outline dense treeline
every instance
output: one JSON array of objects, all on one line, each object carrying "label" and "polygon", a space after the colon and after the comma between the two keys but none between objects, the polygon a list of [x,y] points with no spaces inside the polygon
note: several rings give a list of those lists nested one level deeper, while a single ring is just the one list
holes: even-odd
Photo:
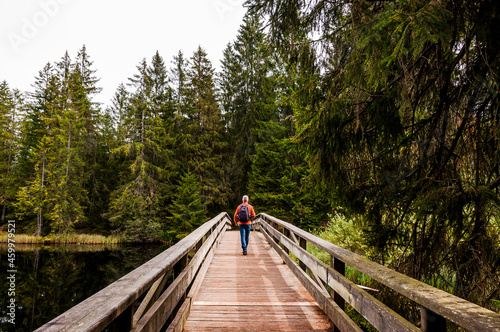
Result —
[{"label": "dense treeline", "polygon": [[3,130],[1,140],[2,224],[9,219],[18,219],[18,229],[37,235],[73,232],[120,233],[129,241],[175,241],[220,211],[232,212],[244,194],[250,194],[253,202],[259,208],[306,226],[313,226],[326,221],[327,210],[305,190],[304,183],[308,173],[304,159],[290,140],[294,133],[292,120],[293,109],[283,101],[288,92],[283,64],[271,54],[260,21],[249,15],[244,20],[236,40],[227,45],[220,74],[216,72],[205,51],[200,47],[188,58],[181,50],[168,65],[158,52],[149,60],[145,58],[139,63],[135,74],[118,87],[108,108],[93,101],[100,92],[99,79],[84,45],[74,59],[66,52],[59,62],[48,63],[36,76],[32,91],[23,93],[9,88],[7,81],[1,84],[1,118]]},{"label": "dense treeline", "polygon": [[[158,53],[138,63],[136,74],[118,88],[109,108],[92,102],[100,91],[97,75],[84,46],[73,60],[67,54],[57,63],[46,65],[37,76],[31,93],[21,93],[2,82],[0,92],[0,119],[2,126],[0,165],[2,221],[16,217],[25,231],[40,234],[85,230],[123,233],[130,241],[176,240],[219,211],[233,212],[243,194],[249,194],[255,207],[306,229],[324,225],[332,212],[338,225],[357,227],[356,237],[365,254],[408,275],[442,287],[490,308],[500,297],[500,167],[499,50],[500,4],[493,0],[344,1],[248,0],[249,11],[235,40],[224,51],[220,72],[216,72],[201,46],[190,57],[179,51],[168,66]],[[348,218],[349,222],[339,223],[339,215]]]},{"label": "dense treeline", "polygon": [[365,231],[363,238],[371,249],[371,256],[415,278],[443,285],[458,295],[485,305],[499,304],[500,266],[499,228],[500,132],[499,86],[500,80],[500,40],[497,35],[500,28],[500,3],[493,0],[347,1],[249,0],[251,11],[267,19],[270,42],[292,68],[296,69],[308,83],[306,89],[296,89],[292,96],[297,124],[297,142],[310,164],[316,184],[321,185],[332,200]]}]

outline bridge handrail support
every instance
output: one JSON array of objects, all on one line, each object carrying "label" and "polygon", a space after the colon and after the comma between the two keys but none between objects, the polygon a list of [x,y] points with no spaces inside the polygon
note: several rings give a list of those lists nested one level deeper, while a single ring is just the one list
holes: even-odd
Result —
[{"label": "bridge handrail support", "polygon": [[[59,331],[101,331],[110,325],[111,330],[124,331],[131,330],[134,322],[140,323],[139,317],[134,318],[134,307],[137,300],[165,276],[169,278],[172,271],[177,269],[174,282],[159,296],[158,301],[175,287],[177,291],[173,298],[178,302],[183,299],[188,288],[191,284],[202,262],[214,250],[210,250],[215,241],[220,241],[221,235],[231,224],[231,219],[227,213],[223,212],[203,224],[176,244],[108,286],[39,328],[34,332]],[[148,310],[143,310],[147,316],[158,302],[153,300]],[[189,253],[196,249],[196,253],[189,263],[187,263]],[[195,260],[197,264],[190,264]]]},{"label": "bridge handrail support", "polygon": [[193,303],[200,289],[201,285],[211,263],[215,253],[215,249],[217,248],[221,241],[224,235],[225,231],[224,229],[218,236],[218,237],[209,253],[207,255],[195,279],[185,300],[182,304],[172,322],[168,327],[167,332],[180,332],[184,330],[184,327],[191,310]]},{"label": "bridge handrail support", "polygon": [[[305,266],[313,278],[319,278],[334,291],[335,302],[341,309],[339,297],[349,303],[373,325],[380,330],[416,331],[417,328],[365,291],[346,278],[343,274],[346,264],[420,305],[423,318],[422,325],[422,331],[443,331],[443,321],[447,319],[471,331],[500,331],[500,315],[494,312],[453,295],[433,287],[376,263],[364,257],[330,243],[291,224],[261,212],[256,217],[254,221],[276,250],[282,254],[284,260],[294,270],[287,259],[287,251],[293,253],[299,260],[299,265],[304,272]],[[333,267],[325,264],[306,251],[305,241],[330,254]],[[424,321],[426,315],[429,321]]]}]

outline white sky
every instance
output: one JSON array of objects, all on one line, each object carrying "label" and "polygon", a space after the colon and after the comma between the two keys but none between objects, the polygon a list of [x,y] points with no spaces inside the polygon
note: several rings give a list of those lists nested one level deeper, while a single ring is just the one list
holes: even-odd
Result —
[{"label": "white sky", "polygon": [[97,76],[101,79],[98,85],[104,89],[94,100],[108,105],[119,84],[137,72],[136,66],[145,57],[149,64],[157,49],[169,69],[174,56],[181,49],[186,57],[190,57],[200,44],[204,48],[214,67],[219,70],[223,51],[229,42],[234,41],[246,10],[242,5],[245,0],[62,0],[0,0],[0,81],[6,80],[11,88],[16,88],[22,91],[30,91],[35,78],[46,63],[58,62],[67,50],[72,60],[76,57],[78,50],[85,44]]}]

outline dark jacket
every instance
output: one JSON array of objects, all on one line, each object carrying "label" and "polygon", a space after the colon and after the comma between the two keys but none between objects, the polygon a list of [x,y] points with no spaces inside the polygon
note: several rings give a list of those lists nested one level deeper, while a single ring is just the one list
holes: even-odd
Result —
[{"label": "dark jacket", "polygon": [[250,220],[249,220],[245,222],[241,222],[242,225],[246,225],[251,224],[251,221],[254,217],[255,219],[255,213],[253,207],[249,204],[245,202],[238,206],[238,207],[236,210],[234,217],[235,224],[238,226],[239,225],[238,218],[238,213],[240,209],[241,205],[248,205],[248,208],[250,216]]}]

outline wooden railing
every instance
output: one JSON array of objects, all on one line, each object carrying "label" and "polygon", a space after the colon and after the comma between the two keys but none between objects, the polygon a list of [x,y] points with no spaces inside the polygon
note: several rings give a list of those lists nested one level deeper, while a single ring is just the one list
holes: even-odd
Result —
[{"label": "wooden railing", "polygon": [[[214,251],[231,222],[228,213],[222,213],[205,223],[178,243],[115,282],[54,319],[35,331],[101,331],[107,328],[112,331],[159,331],[167,322],[171,322],[168,327],[168,331],[174,331],[179,322],[188,315],[191,304],[190,300],[194,297],[206,270],[213,256]],[[186,294],[189,287],[190,293]]]},{"label": "wooden railing", "polygon": [[[346,301],[379,331],[418,331],[417,327],[345,277],[345,266],[349,266],[413,301],[421,306],[421,331],[446,331],[446,319],[470,331],[500,331],[500,315],[491,311],[406,276],[349,251],[334,245],[279,219],[260,213],[253,222],[264,235],[335,325],[336,331],[362,331],[343,310]],[[168,331],[180,331],[190,312],[190,308],[218,245],[231,222],[229,215],[222,213],[201,226],[178,243],[107,287],[36,330],[41,331],[101,331],[105,329],[112,331],[158,331],[166,326]],[[325,264],[306,251],[308,242],[331,255],[330,265]],[[298,259],[297,265],[290,254]]]},{"label": "wooden railing", "polygon": [[[336,331],[362,331],[344,312],[344,306],[346,301],[371,324],[379,331],[419,331],[417,327],[371,295],[366,291],[345,277],[345,265],[349,266],[395,291],[420,305],[421,309],[421,331],[446,331],[446,319],[470,331],[487,332],[500,331],[500,315],[491,311],[404,275],[347,250],[334,245],[277,218],[261,213],[253,221],[270,243],[281,255],[283,260],[294,273],[334,323]],[[331,255],[330,267],[306,251],[307,242]],[[290,256],[290,252],[300,261],[297,265]]]}]

